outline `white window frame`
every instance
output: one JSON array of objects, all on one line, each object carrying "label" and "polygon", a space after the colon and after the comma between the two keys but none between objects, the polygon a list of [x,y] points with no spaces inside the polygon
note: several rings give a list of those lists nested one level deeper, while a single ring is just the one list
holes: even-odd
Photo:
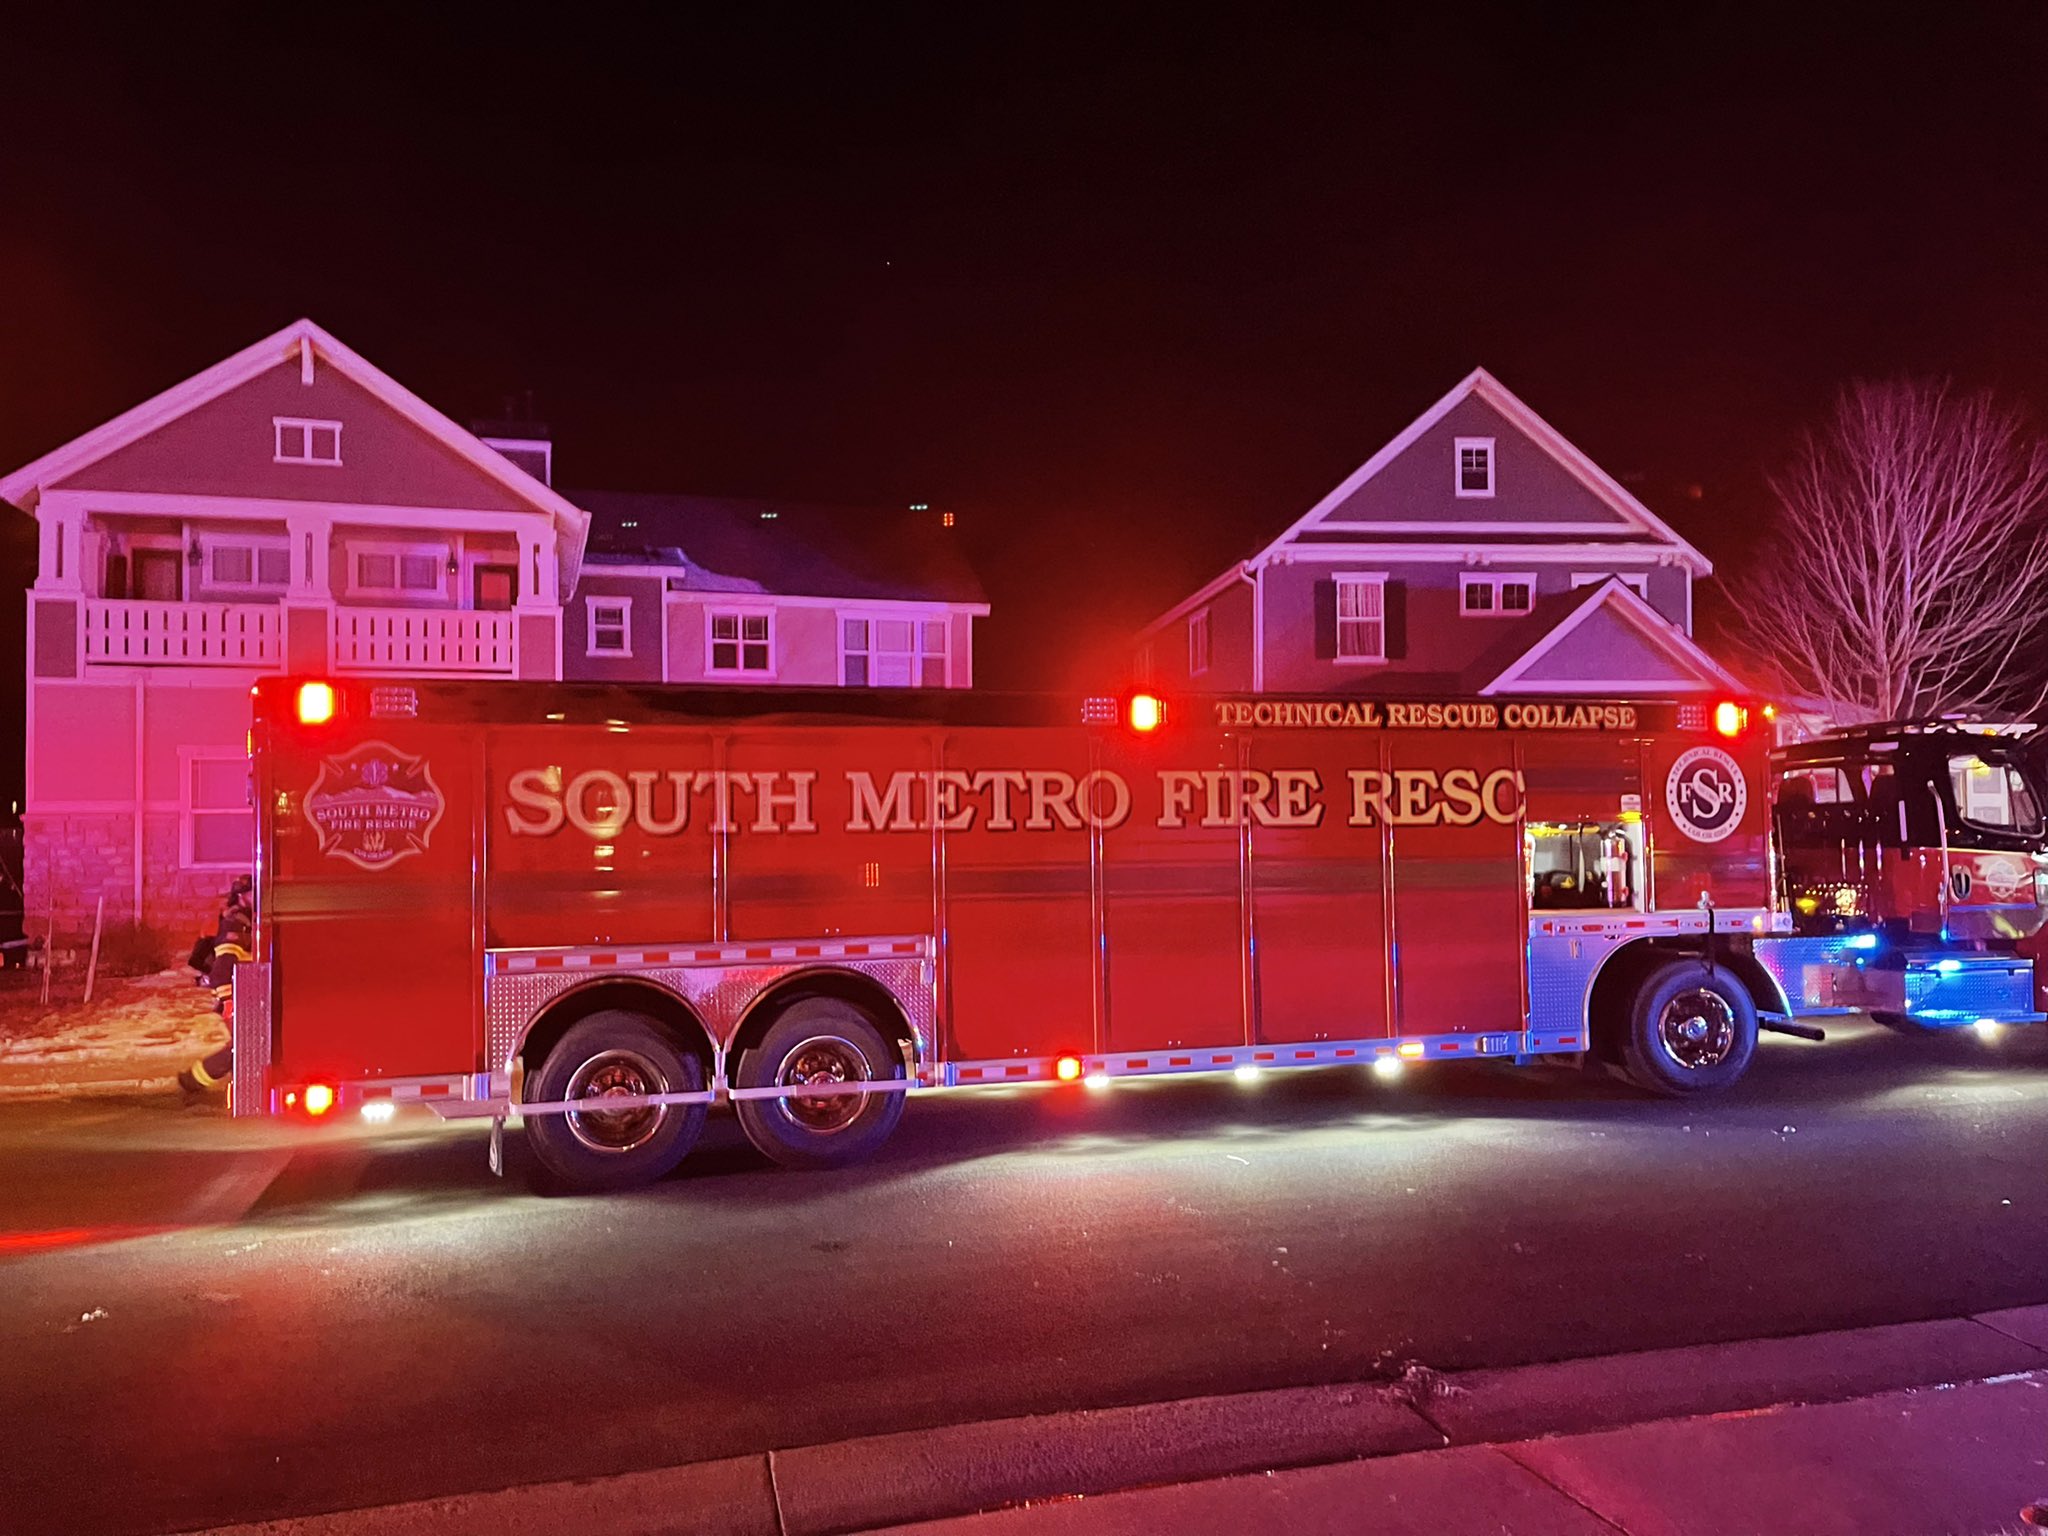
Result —
[{"label": "white window frame", "polygon": [[[290,570],[290,541],[288,536],[210,532],[197,535],[201,553],[201,580],[196,584],[210,591],[278,593],[290,588],[292,577]],[[251,560],[251,579],[245,583],[219,579],[212,573],[215,552],[224,549],[248,549]],[[282,583],[266,583],[260,579],[261,555],[267,551],[284,553],[288,570]]]},{"label": "white window frame", "polygon": [[[1497,573],[1489,572],[1461,572],[1459,584],[1459,612],[1461,617],[1480,618],[1523,618],[1533,611],[1536,599],[1537,584],[1534,573]],[[1510,584],[1526,585],[1530,595],[1529,606],[1516,610],[1504,610],[1501,605],[1501,588]],[[1474,587],[1490,588],[1492,595],[1491,606],[1484,609],[1472,609],[1467,606],[1466,593]]]},{"label": "white window frame", "polygon": [[[952,688],[954,673],[953,662],[954,642],[950,612],[898,607],[859,608],[837,608],[834,619],[837,656],[836,684],[843,687],[884,688],[903,687],[922,688],[923,663],[931,658],[942,662],[942,688]],[[910,654],[917,680],[907,685],[885,684],[874,681],[876,651],[872,627],[877,621],[903,620],[913,626],[913,648]],[[864,621],[870,625],[868,648],[864,651],[850,650],[846,643],[845,627],[848,620]],[[849,684],[846,680],[846,661],[853,655],[865,656],[868,662],[869,680],[863,684]],[[928,623],[939,624],[943,640],[943,649],[935,654],[925,651],[922,626]]]},{"label": "white window frame", "polygon": [[200,861],[196,854],[195,817],[237,814],[220,807],[200,808],[193,803],[197,765],[202,762],[229,762],[242,764],[246,772],[249,759],[245,751],[187,746],[179,748],[180,779],[179,806],[180,867],[191,870],[249,870],[253,861],[255,842],[254,805],[247,807],[251,836],[249,858],[235,861]]},{"label": "white window frame", "polygon": [[[633,657],[631,620],[633,600],[630,596],[588,595],[585,599],[585,622],[586,656],[595,659],[629,659]],[[608,628],[616,626],[620,633],[621,644],[619,648],[601,647],[598,643],[598,628],[601,621]],[[600,621],[598,614],[599,609],[617,609],[617,618]]]},{"label": "white window frame", "polygon": [[[273,418],[273,463],[328,467],[342,467],[341,439],[342,423],[338,421],[279,416]],[[335,455],[332,459],[314,457],[311,453],[312,433],[316,430],[330,430],[334,433]],[[288,428],[300,429],[305,451],[298,455],[287,455],[284,450],[283,431]]]},{"label": "white window frame", "polygon": [[1619,571],[1587,572],[1575,571],[1570,574],[1570,586],[1573,591],[1601,583],[1609,579],[1619,580],[1637,595],[1648,602],[1649,596],[1649,577],[1647,572],[1623,572]]},{"label": "white window frame", "polygon": [[[1454,437],[1453,484],[1456,497],[1460,499],[1487,499],[1495,496],[1496,474],[1495,437],[1464,437]],[[1467,489],[1464,482],[1463,461],[1467,449],[1484,450],[1486,466],[1486,483],[1484,489]]]},{"label": "white window frame", "polygon": [[[1386,572],[1345,572],[1332,575],[1335,588],[1333,652],[1337,665],[1384,665],[1387,660],[1387,618],[1385,592],[1388,577]],[[1343,613],[1345,588],[1375,590],[1380,642],[1378,654],[1345,654],[1344,637],[1346,623],[1371,623],[1367,616],[1347,620]]]},{"label": "white window frame", "polygon": [[1211,610],[1205,607],[1189,616],[1187,628],[1188,654],[1188,676],[1193,677],[1203,675],[1209,671],[1213,660],[1211,618]]},{"label": "white window frame", "polygon": [[[452,545],[398,541],[343,538],[343,591],[350,599],[372,599],[381,604],[433,606],[447,606],[451,603],[450,582],[447,566],[453,555]],[[402,582],[404,557],[433,556],[439,585],[432,593],[396,585],[390,588],[362,586],[358,579],[357,559],[360,554],[388,554],[394,556],[394,582]]]},{"label": "white window frame", "polygon": [[[773,680],[778,670],[776,610],[772,607],[751,606],[747,607],[719,606],[705,609],[704,675],[708,677]],[[768,663],[766,670],[749,669],[744,666],[745,647],[749,643],[744,638],[744,620],[750,617],[766,618]],[[733,642],[737,649],[736,655],[741,664],[731,668],[721,668],[715,665],[715,620],[731,616],[740,622]]]}]

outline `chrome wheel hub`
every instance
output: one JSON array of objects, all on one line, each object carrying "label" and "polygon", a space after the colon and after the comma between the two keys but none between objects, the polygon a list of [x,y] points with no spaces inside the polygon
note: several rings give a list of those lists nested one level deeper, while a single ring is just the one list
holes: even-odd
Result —
[{"label": "chrome wheel hub", "polygon": [[[563,1096],[567,1100],[629,1099],[672,1091],[658,1067],[645,1057],[625,1049],[602,1052],[581,1064],[570,1079]],[[635,1106],[618,1109],[571,1110],[564,1117],[572,1134],[587,1148],[604,1153],[625,1153],[646,1144],[658,1130],[668,1112],[668,1106]]]},{"label": "chrome wheel hub", "polygon": [[1670,1061],[1691,1072],[1714,1067],[1726,1062],[1734,1051],[1737,1032],[1734,1010],[1726,999],[1711,990],[1696,988],[1679,994],[1666,1004],[1659,1015],[1657,1030],[1659,1044]]},{"label": "chrome wheel hub", "polygon": [[[803,1041],[786,1054],[777,1075],[778,1087],[868,1081],[871,1075],[867,1061],[855,1044],[837,1036],[819,1036]],[[865,1106],[866,1094],[833,1094],[810,1097],[795,1095],[776,1101],[784,1115],[806,1132],[828,1135],[846,1128],[859,1118]]]}]

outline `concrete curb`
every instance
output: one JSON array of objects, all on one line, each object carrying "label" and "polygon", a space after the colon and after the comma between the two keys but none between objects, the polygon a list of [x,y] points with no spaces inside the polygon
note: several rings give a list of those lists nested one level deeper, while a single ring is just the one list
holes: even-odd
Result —
[{"label": "concrete curb", "polygon": [[212,1529],[202,1536],[442,1536],[486,1528],[510,1536],[589,1528],[621,1536],[828,1536],[957,1516],[1017,1503],[1453,1447],[1467,1448],[1697,1415],[1854,1400],[1887,1392],[2048,1369],[2048,1304],[1960,1318],[1445,1375],[1416,1371],[1407,1381],[1301,1388],[1012,1419],[877,1436],[666,1469]]}]

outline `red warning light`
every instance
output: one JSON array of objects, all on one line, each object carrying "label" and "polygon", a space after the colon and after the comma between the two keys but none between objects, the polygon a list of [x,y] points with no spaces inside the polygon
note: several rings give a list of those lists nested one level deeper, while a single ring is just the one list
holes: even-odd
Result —
[{"label": "red warning light", "polygon": [[1150,694],[1139,693],[1132,696],[1129,702],[1128,717],[1130,726],[1133,731],[1144,733],[1156,730],[1164,723],[1165,707],[1161,700]]},{"label": "red warning light", "polygon": [[1748,726],[1748,709],[1731,701],[1724,701],[1716,705],[1713,717],[1714,730],[1725,738],[1737,738]]},{"label": "red warning light", "polygon": [[331,1086],[320,1083],[312,1083],[305,1088],[304,1101],[306,1112],[313,1117],[323,1115],[333,1108],[336,1100],[335,1090]]},{"label": "red warning light", "polygon": [[1082,1062],[1078,1057],[1069,1055],[1058,1057],[1055,1067],[1056,1076],[1060,1081],[1069,1082],[1077,1080],[1082,1074]]},{"label": "red warning light", "polygon": [[310,681],[300,685],[297,694],[297,716],[302,724],[313,725],[324,724],[332,720],[336,708],[335,691],[329,683]]}]

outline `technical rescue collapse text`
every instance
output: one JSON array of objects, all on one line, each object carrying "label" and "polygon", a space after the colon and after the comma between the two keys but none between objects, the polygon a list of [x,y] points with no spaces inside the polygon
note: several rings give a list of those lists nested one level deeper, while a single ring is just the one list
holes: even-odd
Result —
[{"label": "technical rescue collapse text", "polygon": [[[1132,780],[1104,768],[1080,775],[1049,769],[847,771],[844,829],[849,833],[987,830],[992,832],[1115,829],[1138,816],[1161,828],[1258,826],[1314,829],[1335,805],[1350,826],[1513,825],[1524,798],[1521,774],[1510,768],[1351,768],[1329,794],[1317,769],[1234,770],[1166,769],[1136,780],[1149,802],[1138,808]],[[608,841],[632,828],[655,838],[681,834],[696,820],[700,829],[720,833],[804,833],[818,831],[818,773],[808,771],[666,770],[589,768],[569,774],[560,765],[516,770],[507,781],[503,824],[512,835],[546,837],[568,828]]]}]

